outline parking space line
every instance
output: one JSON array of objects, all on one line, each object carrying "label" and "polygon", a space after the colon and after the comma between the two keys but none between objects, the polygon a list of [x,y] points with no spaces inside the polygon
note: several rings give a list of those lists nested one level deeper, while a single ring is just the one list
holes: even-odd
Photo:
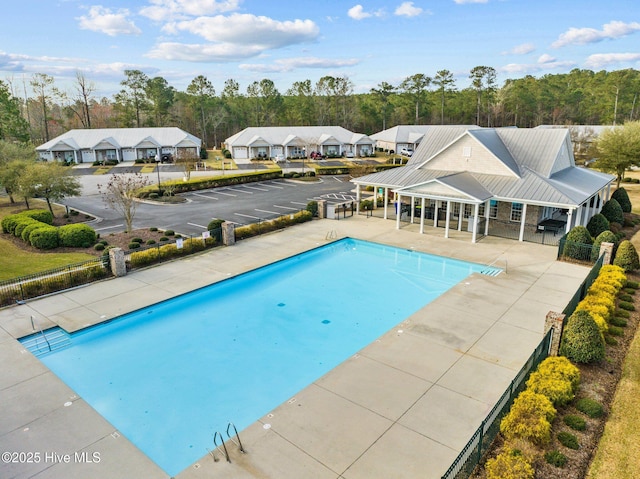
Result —
[{"label": "parking space line", "polygon": [[244,184],[244,188],[257,190],[260,191],[269,191],[269,189],[265,188],[261,188],[253,186],[245,185]]},{"label": "parking space line", "polygon": [[218,194],[226,195],[227,196],[235,197],[238,196],[230,193],[226,193],[221,191],[217,191]]},{"label": "parking space line", "polygon": [[95,228],[94,227],[95,231],[99,231],[116,228],[123,226],[123,224],[120,224],[116,225],[99,228]]},{"label": "parking space line", "polygon": [[205,198],[214,200],[218,200],[218,198],[216,197],[208,196],[203,194],[197,193],[193,193],[193,196],[197,196]]},{"label": "parking space line", "polygon": [[[308,203],[298,202],[291,201],[291,204],[296,204],[306,206],[307,204]],[[309,199],[309,201],[314,201],[314,199]]]},{"label": "parking space line", "polygon": [[236,215],[253,219],[257,219],[259,220],[262,218],[258,217],[249,215],[238,213],[234,213],[234,215]]},{"label": "parking space line", "polygon": [[242,190],[244,189],[230,188],[226,188],[230,191],[241,192],[243,193],[252,195],[253,193],[253,192]]},{"label": "parking space line", "polygon": [[287,207],[289,206],[272,205],[275,208],[277,208],[289,210],[295,210],[295,211],[299,210],[299,208]]},{"label": "parking space line", "polygon": [[253,210],[255,211],[262,212],[262,213],[266,213],[270,214],[279,215],[280,213],[272,211],[257,209]]},{"label": "parking space line", "polygon": [[203,229],[207,229],[207,227],[202,225],[197,224],[188,222],[187,224],[193,226],[198,227]]}]

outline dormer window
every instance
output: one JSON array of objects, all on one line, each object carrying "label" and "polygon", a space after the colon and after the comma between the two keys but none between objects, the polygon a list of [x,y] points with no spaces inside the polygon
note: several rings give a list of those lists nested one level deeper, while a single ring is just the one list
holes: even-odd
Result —
[{"label": "dormer window", "polygon": [[472,153],[472,148],[469,146],[465,146],[463,147],[462,156],[466,158],[470,158]]}]

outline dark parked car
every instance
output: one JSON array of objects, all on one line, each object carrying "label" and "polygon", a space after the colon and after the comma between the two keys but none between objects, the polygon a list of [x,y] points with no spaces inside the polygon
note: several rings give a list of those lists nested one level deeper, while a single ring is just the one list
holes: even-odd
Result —
[{"label": "dark parked car", "polygon": [[172,163],[173,161],[173,157],[171,153],[163,153],[161,157],[161,162],[164,163]]}]

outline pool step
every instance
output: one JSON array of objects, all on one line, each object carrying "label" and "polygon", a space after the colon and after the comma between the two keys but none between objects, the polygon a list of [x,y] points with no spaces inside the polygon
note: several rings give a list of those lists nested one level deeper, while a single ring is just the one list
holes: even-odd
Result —
[{"label": "pool step", "polygon": [[20,340],[21,344],[26,349],[37,357],[41,356],[46,353],[64,348],[71,344],[71,338],[69,334],[58,326],[44,331],[38,332]]},{"label": "pool step", "polygon": [[480,271],[481,274],[494,277],[499,275],[502,271],[501,269],[493,268],[488,268]]}]

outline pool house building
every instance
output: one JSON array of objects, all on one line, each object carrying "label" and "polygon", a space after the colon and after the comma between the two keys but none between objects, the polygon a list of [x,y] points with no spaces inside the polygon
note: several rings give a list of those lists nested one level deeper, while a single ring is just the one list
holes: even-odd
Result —
[{"label": "pool house building", "polygon": [[406,224],[419,223],[420,233],[430,226],[443,228],[446,238],[452,229],[469,232],[474,243],[482,236],[494,235],[541,243],[554,244],[575,225],[587,225],[590,218],[599,212],[610,196],[613,176],[575,165],[569,129],[488,128],[463,126],[436,126],[428,129],[413,156],[405,166],[355,178],[358,209],[366,191],[373,191],[372,214],[394,220],[397,229]]}]

